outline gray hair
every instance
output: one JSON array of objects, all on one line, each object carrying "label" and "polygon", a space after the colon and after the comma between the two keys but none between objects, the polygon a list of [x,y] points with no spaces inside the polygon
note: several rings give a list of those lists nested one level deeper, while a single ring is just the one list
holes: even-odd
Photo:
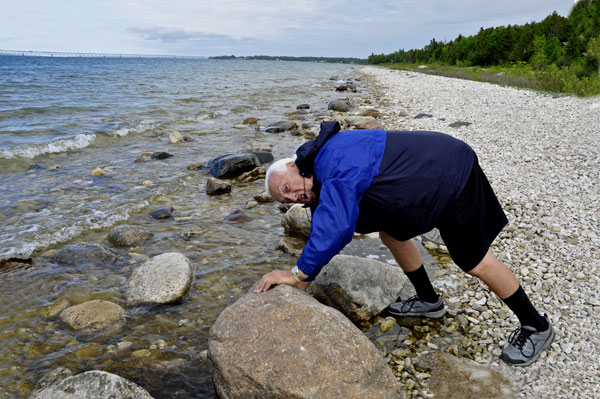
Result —
[{"label": "gray hair", "polygon": [[295,162],[296,156],[292,158],[285,158],[275,161],[268,169],[265,176],[265,187],[266,191],[269,195],[273,196],[269,188],[269,181],[273,174],[281,174],[287,172],[287,168],[286,164],[290,162]]}]

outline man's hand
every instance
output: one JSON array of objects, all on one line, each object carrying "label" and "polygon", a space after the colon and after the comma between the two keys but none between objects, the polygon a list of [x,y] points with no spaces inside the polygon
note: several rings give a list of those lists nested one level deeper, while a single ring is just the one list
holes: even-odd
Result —
[{"label": "man's hand", "polygon": [[302,289],[306,289],[310,284],[310,282],[300,282],[294,277],[290,271],[284,270],[274,270],[264,275],[256,286],[254,290],[255,293],[264,292],[268,290],[271,286],[281,284],[286,284],[292,286],[296,286]]}]

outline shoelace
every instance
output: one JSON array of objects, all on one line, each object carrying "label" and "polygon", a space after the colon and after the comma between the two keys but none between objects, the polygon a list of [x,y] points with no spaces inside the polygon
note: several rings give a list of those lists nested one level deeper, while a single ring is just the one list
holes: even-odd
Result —
[{"label": "shoelace", "polygon": [[[527,329],[523,329],[519,327],[510,334],[509,338],[509,342],[516,347],[520,351],[523,356],[528,358],[532,356],[535,352],[535,345],[531,337],[534,331]],[[524,353],[524,348],[528,340],[532,347],[532,352],[529,354]]]},{"label": "shoelace", "polygon": [[[414,295],[406,300],[403,304],[401,310],[403,312],[407,312],[411,311],[414,306],[415,303],[421,300],[419,298],[417,295]],[[406,309],[407,305],[409,307]]]}]

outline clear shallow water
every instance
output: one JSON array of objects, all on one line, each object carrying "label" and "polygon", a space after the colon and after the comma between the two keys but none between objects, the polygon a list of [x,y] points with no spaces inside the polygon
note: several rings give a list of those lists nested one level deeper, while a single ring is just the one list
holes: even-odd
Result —
[{"label": "clear shallow water", "polygon": [[[304,139],[286,134],[274,135],[253,129],[234,129],[245,117],[258,117],[263,128],[276,120],[286,120],[285,111],[309,102],[312,114],[325,113],[328,101],[344,96],[334,92],[333,75],[341,79],[357,76],[351,66],[307,63],[162,59],[67,59],[0,56],[0,258],[20,256],[31,257],[34,264],[0,268],[0,382],[3,397],[27,397],[41,376],[57,367],[65,367],[76,373],[92,369],[111,371],[140,384],[156,398],[214,397],[208,369],[198,354],[206,348],[208,331],[220,311],[249,289],[263,273],[275,267],[288,267],[295,259],[276,249],[282,236],[281,215],[275,204],[265,204],[245,211],[252,221],[242,224],[223,223],[224,217],[263,191],[262,182],[235,184],[231,196],[207,197],[203,189],[207,175],[185,168],[220,154],[255,149],[272,149],[276,158],[289,155]],[[128,306],[122,291],[133,269],[152,256],[173,250],[189,257],[196,270],[193,289],[181,305],[160,307]],[[113,226],[124,223],[147,227],[155,237],[135,248],[117,249],[120,259],[109,267],[69,267],[50,263],[50,256],[60,249],[78,242],[95,242],[111,247],[105,237]],[[56,309],[94,299],[108,299],[126,308],[127,324],[118,335],[89,341],[77,336],[57,322]],[[148,213],[165,204],[175,207],[174,218],[162,221],[153,220]],[[134,162],[146,152],[167,151],[175,156],[163,161]],[[175,129],[195,141],[170,145],[166,136]],[[91,176],[95,167],[104,167],[105,176]],[[308,115],[305,122],[318,129],[314,115]],[[358,102],[367,92],[351,94]],[[150,351],[140,358],[138,350]]]}]

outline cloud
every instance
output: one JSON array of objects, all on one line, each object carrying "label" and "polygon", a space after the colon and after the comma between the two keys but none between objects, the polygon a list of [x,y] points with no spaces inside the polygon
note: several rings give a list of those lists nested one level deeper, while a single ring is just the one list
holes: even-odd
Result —
[{"label": "cloud", "polygon": [[151,27],[142,27],[128,28],[127,30],[130,32],[141,35],[144,40],[155,41],[159,41],[165,43],[170,43],[187,41],[208,44],[235,44],[244,41],[252,41],[252,38],[248,38],[236,39],[228,35],[179,29],[174,29],[158,26],[153,26]]}]

